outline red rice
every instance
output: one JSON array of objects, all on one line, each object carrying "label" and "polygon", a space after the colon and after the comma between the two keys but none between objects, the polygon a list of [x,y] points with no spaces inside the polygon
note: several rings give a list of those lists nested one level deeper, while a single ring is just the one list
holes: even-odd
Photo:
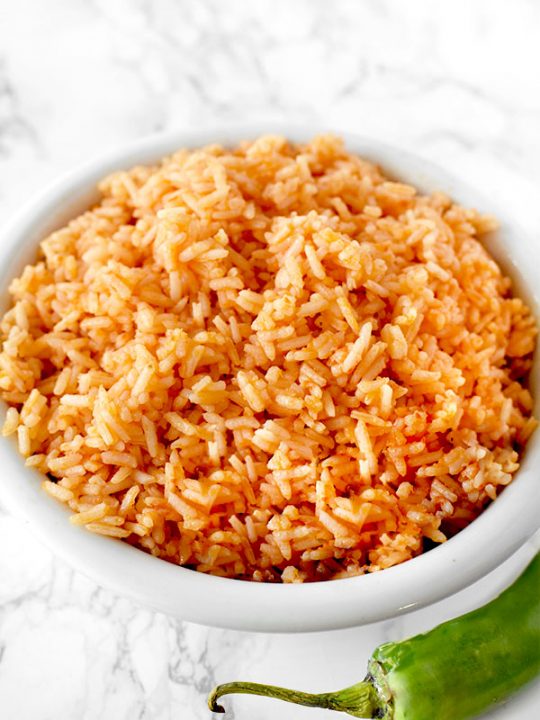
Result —
[{"label": "red rice", "polygon": [[510,481],[519,466],[519,454],[536,423],[531,416],[532,400],[525,384],[537,335],[532,315],[481,243],[480,237],[496,225],[492,219],[461,207],[440,193],[421,197],[412,186],[388,181],[379,168],[345,151],[339,139],[326,135],[295,147],[282,138],[266,136],[230,151],[214,145],[197,151],[181,150],[157,165],[117,173],[100,183],[101,202],[42,242],[40,259],[11,284],[12,306],[1,321],[0,392],[9,406],[3,434],[15,434],[28,464],[49,475],[42,488],[72,509],[72,522],[97,533],[122,538],[159,557],[206,572],[237,578],[290,582],[344,577],[388,567],[421,553],[427,540],[438,544],[473,520]]}]

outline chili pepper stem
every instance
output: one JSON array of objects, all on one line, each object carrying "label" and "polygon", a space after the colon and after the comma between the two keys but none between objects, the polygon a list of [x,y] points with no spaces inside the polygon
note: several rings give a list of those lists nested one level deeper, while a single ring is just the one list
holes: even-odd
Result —
[{"label": "chili pepper stem", "polygon": [[212,691],[208,698],[208,705],[211,711],[218,713],[225,712],[224,708],[217,702],[219,698],[227,694],[238,693],[253,694],[277,699],[306,706],[319,707],[344,712],[354,717],[370,719],[379,716],[380,705],[376,691],[370,682],[364,681],[342,690],[328,693],[314,694],[263,684],[247,682],[235,682],[219,685]]}]

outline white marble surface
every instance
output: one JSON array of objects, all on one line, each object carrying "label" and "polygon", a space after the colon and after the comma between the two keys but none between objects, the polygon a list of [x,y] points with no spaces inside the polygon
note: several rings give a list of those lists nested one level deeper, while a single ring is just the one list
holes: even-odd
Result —
[{"label": "white marble surface", "polygon": [[[249,120],[316,120],[325,126],[357,131],[418,152],[482,188],[494,203],[520,214],[523,226],[537,237],[540,226],[540,4],[534,0],[439,0],[371,0],[55,0],[0,0],[0,221],[16,210],[28,195],[73,166],[130,139],[163,129],[178,130]],[[308,636],[266,636],[222,631],[184,624],[144,609],[101,588],[57,560],[14,519],[0,509],[0,704],[2,720],[210,720],[204,697],[214,683],[240,677],[288,684],[310,690],[338,688],[361,678],[369,652],[382,641],[416,632],[484,602],[502,588],[540,545],[538,538],[484,581],[445,602],[395,621],[360,629]],[[258,720],[329,717],[328,713],[243,697],[228,703],[230,718]],[[540,684],[536,684],[489,717],[507,720],[540,717]]]}]

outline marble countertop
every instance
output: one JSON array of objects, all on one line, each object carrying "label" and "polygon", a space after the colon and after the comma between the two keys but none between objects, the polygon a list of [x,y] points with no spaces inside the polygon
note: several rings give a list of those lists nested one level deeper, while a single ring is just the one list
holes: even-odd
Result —
[{"label": "marble countertop", "polygon": [[[27,197],[70,168],[131,139],[162,130],[182,130],[245,121],[309,121],[370,136],[422,154],[479,187],[495,206],[519,215],[524,229],[537,236],[540,225],[540,43],[540,4],[533,0],[442,0],[436,4],[423,0],[334,0],[227,0],[23,0],[0,3],[0,219],[8,217]],[[444,602],[397,620],[362,628],[325,634],[269,636],[211,629],[183,623],[145,609],[98,586],[58,560],[16,520],[0,509],[0,709],[4,720],[210,720],[204,697],[214,683],[239,678],[289,684],[307,690],[340,688],[361,678],[369,652],[380,642],[418,632],[483,603],[506,585],[540,545],[539,537],[483,581]],[[330,713],[244,697],[228,702],[230,720],[283,718],[330,718]],[[540,683],[487,717],[508,720],[540,716]]]}]

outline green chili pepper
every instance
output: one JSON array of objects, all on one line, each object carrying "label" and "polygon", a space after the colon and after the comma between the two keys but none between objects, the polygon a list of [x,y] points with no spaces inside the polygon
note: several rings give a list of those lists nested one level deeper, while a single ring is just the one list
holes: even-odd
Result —
[{"label": "green chili pepper", "polygon": [[368,664],[368,673],[363,681],[339,691],[319,694],[305,693],[272,686],[246,682],[233,682],[216,687],[208,698],[208,705],[213,712],[225,712],[217,702],[221,696],[231,693],[247,693],[276,698],[298,704],[341,711],[358,718],[380,718],[384,720],[465,720],[476,716],[516,691],[540,672],[540,552],[515,583],[486,606],[443,624],[428,632],[397,643],[385,643],[376,649]]}]

